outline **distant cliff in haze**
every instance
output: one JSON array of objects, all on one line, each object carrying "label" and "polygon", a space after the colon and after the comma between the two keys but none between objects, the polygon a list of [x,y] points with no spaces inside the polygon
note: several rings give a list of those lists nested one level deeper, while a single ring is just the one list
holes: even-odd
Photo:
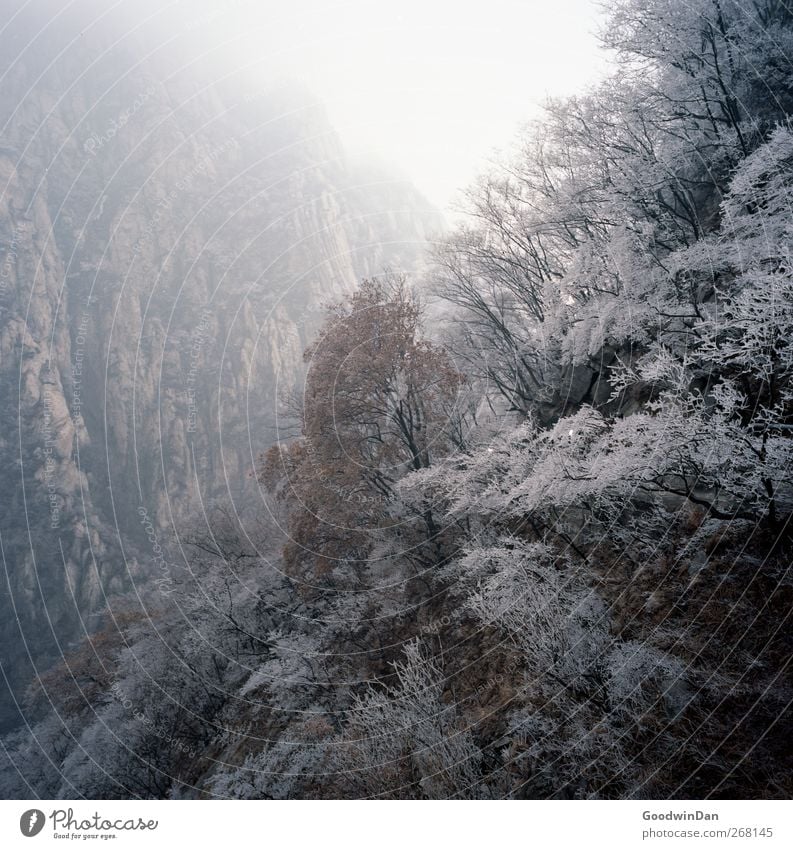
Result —
[{"label": "distant cliff in haze", "polygon": [[[348,294],[360,278],[390,267],[412,268],[439,221],[429,204],[405,181],[350,162],[321,108],[303,89],[281,83],[268,86],[221,75],[170,46],[166,35],[151,43],[100,7],[85,3],[58,17],[55,5],[38,3],[14,17],[3,33],[0,127],[0,482],[5,501],[0,524],[5,578],[0,595],[0,660],[16,697],[25,684],[94,625],[108,598],[170,581],[169,529],[219,499],[231,498],[241,510],[256,496],[249,473],[256,454],[272,442],[279,391],[285,393],[300,379],[303,349],[322,320],[322,304]],[[12,724],[18,717],[10,692],[0,707],[0,724]]]}]

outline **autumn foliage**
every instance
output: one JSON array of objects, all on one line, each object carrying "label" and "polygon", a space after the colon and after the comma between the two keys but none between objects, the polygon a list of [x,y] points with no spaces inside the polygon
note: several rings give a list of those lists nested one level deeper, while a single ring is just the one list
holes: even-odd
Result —
[{"label": "autumn foliage", "polygon": [[[396,482],[408,472],[423,469],[450,450],[448,426],[463,379],[443,349],[422,338],[420,305],[403,278],[389,278],[384,281],[366,280],[348,302],[329,308],[324,330],[304,354],[307,370],[301,418],[302,438],[271,448],[261,461],[260,482],[287,506],[289,541],[285,549],[287,566],[303,576],[327,574],[339,560],[364,562],[378,531],[392,522],[389,510]],[[429,534],[436,533],[431,515],[422,516]]]}]

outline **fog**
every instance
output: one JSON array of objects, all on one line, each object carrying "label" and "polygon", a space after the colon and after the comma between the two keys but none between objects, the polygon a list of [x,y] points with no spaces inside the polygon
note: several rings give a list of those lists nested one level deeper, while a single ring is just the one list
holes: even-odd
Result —
[{"label": "fog", "polygon": [[120,38],[130,42],[140,38],[182,66],[209,62],[215,74],[240,73],[267,86],[279,77],[299,80],[322,101],[349,151],[383,160],[401,170],[438,206],[447,211],[458,190],[472,180],[498,147],[508,147],[520,125],[537,114],[544,98],[578,92],[599,77],[606,65],[596,37],[602,11],[594,0],[559,0],[551,4],[534,0],[493,0],[487,3],[470,0],[406,0],[394,5],[363,0],[275,2],[271,0],[177,0],[161,3],[118,1],[114,3],[73,0],[14,4],[26,11],[37,10],[35,39],[51,29],[76,25],[92,29],[120,16],[125,25]]},{"label": "fog", "polygon": [[279,49],[266,59],[274,69],[303,80],[325,103],[347,146],[387,159],[403,169],[435,203],[445,208],[458,188],[470,181],[496,146],[508,144],[518,125],[537,113],[538,106],[549,95],[568,94],[581,89],[600,73],[603,63],[596,40],[598,10],[593,0],[561,0],[552,4],[535,0],[497,0],[489,3],[466,0],[462,2],[407,0],[394,5],[361,0],[333,3],[305,0],[294,4],[268,4],[264,10],[249,2],[235,3],[239,26],[253,20]]},{"label": "fog", "polygon": [[534,115],[546,97],[578,91],[601,73],[604,63],[596,38],[600,11],[594,0],[561,0],[551,4],[534,0],[496,0],[489,2],[438,0],[406,0],[395,5],[359,0],[331,3],[312,0],[290,3],[216,2],[190,21],[194,32],[209,43],[223,31],[228,59],[259,58],[252,73],[279,73],[302,80],[325,104],[348,148],[385,159],[402,169],[433,202],[446,209],[458,189],[470,181],[497,146],[507,145],[519,125]]}]

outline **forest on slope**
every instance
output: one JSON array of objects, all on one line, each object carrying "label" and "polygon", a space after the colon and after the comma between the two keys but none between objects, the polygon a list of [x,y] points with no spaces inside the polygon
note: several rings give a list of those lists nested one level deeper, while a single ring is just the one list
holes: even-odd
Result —
[{"label": "forest on slope", "polygon": [[223,510],[196,525],[177,592],[144,609],[132,602],[107,612],[106,624],[29,693],[30,727],[5,740],[4,794],[51,797],[414,798],[789,798],[793,792],[791,694],[793,371],[793,209],[793,11],[777,0],[617,0],[602,38],[615,64],[606,81],[581,96],[552,102],[506,161],[469,189],[467,221],[436,247],[427,280],[412,281],[396,272],[365,280],[351,298],[329,306],[323,330],[307,350],[304,392],[283,413],[294,426],[256,468],[262,496],[261,521],[253,530]]}]

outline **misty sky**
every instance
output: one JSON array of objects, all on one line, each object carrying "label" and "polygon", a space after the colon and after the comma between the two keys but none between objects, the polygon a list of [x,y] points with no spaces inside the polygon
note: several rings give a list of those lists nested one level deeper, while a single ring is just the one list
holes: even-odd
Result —
[{"label": "misty sky", "polygon": [[197,13],[188,3],[178,4],[191,12],[190,29],[205,42],[229,41],[231,56],[250,56],[243,43],[258,50],[264,66],[258,72],[269,75],[275,72],[300,78],[324,101],[335,125],[349,150],[367,152],[398,166],[435,204],[446,208],[457,189],[466,185],[482,168],[494,147],[508,146],[520,124],[531,117],[548,94],[567,94],[586,87],[602,70],[604,62],[595,37],[601,12],[594,0],[405,0],[389,3],[378,0],[298,0],[275,3],[270,0],[214,0]]}]

